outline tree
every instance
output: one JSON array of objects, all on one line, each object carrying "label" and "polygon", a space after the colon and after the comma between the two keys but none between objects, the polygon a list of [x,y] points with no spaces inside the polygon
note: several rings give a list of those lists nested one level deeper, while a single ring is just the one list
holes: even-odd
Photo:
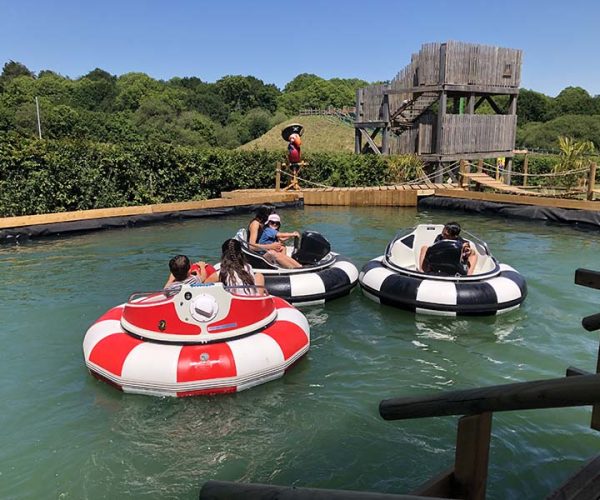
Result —
[{"label": "tree", "polygon": [[215,83],[215,87],[218,93],[222,98],[230,111],[246,112],[253,108],[258,107],[264,108],[271,112],[275,111],[280,93],[276,86],[270,84],[266,85],[263,81],[251,76],[229,75],[222,78]]},{"label": "tree", "polygon": [[569,114],[588,115],[594,114],[595,110],[595,104],[592,98],[587,91],[580,87],[567,87],[559,93],[557,97],[553,101],[551,112],[551,117],[557,117]]},{"label": "tree", "polygon": [[315,83],[324,81],[324,79],[314,74],[304,73],[297,76],[287,84],[284,88],[284,93],[296,92],[304,90],[308,87]]},{"label": "tree", "polygon": [[238,124],[238,135],[242,143],[248,142],[261,136],[271,128],[271,123],[272,115],[267,111],[260,108],[252,109],[245,115],[242,118]]},{"label": "tree", "polygon": [[521,89],[519,93],[517,104],[518,124],[523,125],[530,122],[542,122],[547,120],[551,107],[551,98],[541,93],[526,89]]},{"label": "tree", "polygon": [[161,87],[160,83],[154,80],[144,73],[128,73],[119,77],[116,82],[118,94],[115,101],[115,106],[117,110],[127,110],[134,111],[139,107],[141,100],[153,91],[159,91]]},{"label": "tree", "polygon": [[24,76],[32,78],[35,78],[35,74],[31,71],[22,63],[11,60],[4,64],[2,72],[0,75],[0,91],[3,91],[5,84],[18,77]]},{"label": "tree", "polygon": [[592,141],[596,148],[600,147],[600,116],[596,115],[592,116],[571,115],[567,115],[545,122],[530,122],[517,129],[517,145],[533,149],[556,150],[559,136],[566,136],[571,137],[577,140],[585,140]]}]

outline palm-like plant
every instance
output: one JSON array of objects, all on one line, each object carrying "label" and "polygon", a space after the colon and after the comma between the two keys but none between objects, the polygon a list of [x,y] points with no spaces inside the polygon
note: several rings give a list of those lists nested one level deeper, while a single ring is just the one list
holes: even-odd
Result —
[{"label": "palm-like plant", "polygon": [[[591,160],[588,155],[594,153],[594,145],[591,141],[583,140],[576,140],[572,138],[560,136],[558,141],[560,150],[560,157],[559,161],[555,166],[553,171],[555,174],[564,173],[571,171],[580,171],[585,168],[589,168]],[[581,185],[585,182],[586,177],[581,171],[570,175],[565,175],[561,177],[561,183],[570,188],[579,181]]]}]

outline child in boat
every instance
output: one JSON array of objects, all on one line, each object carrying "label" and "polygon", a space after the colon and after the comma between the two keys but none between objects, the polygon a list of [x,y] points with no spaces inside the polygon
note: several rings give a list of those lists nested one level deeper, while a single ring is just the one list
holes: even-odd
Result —
[{"label": "child in boat", "polygon": [[170,290],[183,284],[196,284],[204,282],[208,276],[214,272],[214,268],[210,265],[201,260],[191,265],[189,258],[184,255],[175,255],[169,262],[170,275],[163,288]]},{"label": "child in boat", "polygon": [[[281,217],[277,214],[271,214],[268,217],[264,228],[258,243],[266,245],[278,242],[282,243],[291,238],[300,236],[297,231],[287,233],[278,231],[281,225]],[[271,252],[278,252],[275,256],[278,264],[286,268],[297,268],[302,267],[301,264],[289,256],[287,254],[285,245],[281,245],[280,250],[271,250]]]},{"label": "child in boat", "polygon": [[[461,275],[473,275],[478,257],[471,247],[469,242],[460,237],[461,227],[457,222],[447,222],[444,226],[441,234],[436,237],[434,241],[434,245],[444,240],[456,242],[456,248],[459,248],[460,254],[456,263],[457,269]],[[427,253],[430,247],[424,246],[420,249],[419,264],[419,270],[427,273],[433,271],[428,261],[428,257]],[[452,257],[450,254],[448,257]]]},{"label": "child in boat", "polygon": [[261,295],[266,294],[264,287],[264,276],[259,273],[254,273],[252,268],[246,259],[239,241],[235,239],[227,239],[222,246],[222,251],[221,266],[219,272],[215,272],[206,279],[206,283],[220,281],[226,286],[231,287],[235,287],[239,286],[239,288],[231,288],[230,291],[236,294],[245,295]]}]

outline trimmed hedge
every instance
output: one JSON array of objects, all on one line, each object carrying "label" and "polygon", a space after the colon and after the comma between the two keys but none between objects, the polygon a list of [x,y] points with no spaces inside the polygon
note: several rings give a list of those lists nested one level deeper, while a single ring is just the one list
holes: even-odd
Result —
[{"label": "trimmed hedge", "polygon": [[[284,160],[285,151],[278,153],[264,150],[236,151],[220,149],[199,149],[150,143],[122,145],[68,140],[35,140],[6,135],[0,137],[0,216],[13,216],[206,199],[220,196],[221,192],[237,189],[275,187],[275,162]],[[361,186],[386,184],[395,181],[395,175],[390,166],[390,158],[372,155],[316,153],[304,156],[310,164],[301,171],[300,176],[314,183],[330,186]],[[282,184],[286,184],[288,179],[282,175]]]}]

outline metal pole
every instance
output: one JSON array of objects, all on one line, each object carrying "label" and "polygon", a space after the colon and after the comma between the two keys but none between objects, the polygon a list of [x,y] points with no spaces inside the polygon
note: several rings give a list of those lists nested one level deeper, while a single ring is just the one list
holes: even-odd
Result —
[{"label": "metal pole", "polygon": [[35,98],[36,105],[37,119],[37,120],[39,139],[42,139],[41,122],[40,118],[39,101],[37,95]]}]

